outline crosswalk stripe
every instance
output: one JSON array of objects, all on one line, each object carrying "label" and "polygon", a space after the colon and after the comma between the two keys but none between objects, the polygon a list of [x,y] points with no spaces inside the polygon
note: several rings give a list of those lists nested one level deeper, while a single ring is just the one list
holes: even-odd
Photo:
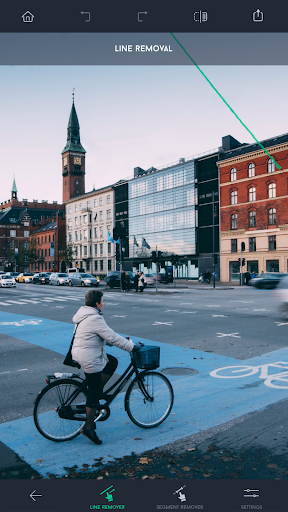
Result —
[{"label": "crosswalk stripe", "polygon": [[39,300],[25,299],[21,299],[21,301],[30,302],[28,303],[38,304],[39,302]]},{"label": "crosswalk stripe", "polygon": [[25,302],[18,301],[12,300],[7,300],[8,303],[19,304],[25,304]]},{"label": "crosswalk stripe", "polygon": [[0,302],[0,306],[1,305],[7,306],[12,304],[8,304],[4,302]]}]

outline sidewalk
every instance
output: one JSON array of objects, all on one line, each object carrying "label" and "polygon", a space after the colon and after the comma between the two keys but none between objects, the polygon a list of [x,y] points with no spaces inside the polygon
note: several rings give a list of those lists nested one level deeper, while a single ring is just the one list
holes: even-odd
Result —
[{"label": "sidewalk", "polygon": [[[158,293],[183,293],[188,292],[192,290],[206,290],[210,291],[214,289],[213,287],[213,283],[208,284],[206,283],[202,283],[197,280],[176,280],[176,284],[168,284],[158,283]],[[216,280],[215,286],[215,290],[226,290],[233,289],[235,288],[234,284],[232,287],[230,283],[222,283]],[[148,286],[143,293],[156,293],[156,286],[154,285],[152,286]],[[120,292],[120,288],[114,288],[112,289],[108,288],[104,291]],[[135,290],[131,290],[127,293],[135,292]]]}]

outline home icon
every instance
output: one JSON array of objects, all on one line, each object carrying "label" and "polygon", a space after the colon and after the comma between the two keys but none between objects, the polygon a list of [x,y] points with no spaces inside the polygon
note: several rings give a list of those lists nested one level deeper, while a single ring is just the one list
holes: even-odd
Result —
[{"label": "home icon", "polygon": [[23,22],[28,23],[26,22],[30,23],[33,22],[34,16],[31,12],[27,11],[22,15]]}]

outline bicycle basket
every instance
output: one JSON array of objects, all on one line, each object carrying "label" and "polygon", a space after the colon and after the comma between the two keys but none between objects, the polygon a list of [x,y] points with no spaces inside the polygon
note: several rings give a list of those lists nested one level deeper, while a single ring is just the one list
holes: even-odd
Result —
[{"label": "bicycle basket", "polygon": [[160,347],[150,346],[149,347],[145,346],[146,347],[142,347],[139,351],[135,353],[134,358],[137,367],[140,368],[148,370],[155,369],[159,367],[160,363]]}]

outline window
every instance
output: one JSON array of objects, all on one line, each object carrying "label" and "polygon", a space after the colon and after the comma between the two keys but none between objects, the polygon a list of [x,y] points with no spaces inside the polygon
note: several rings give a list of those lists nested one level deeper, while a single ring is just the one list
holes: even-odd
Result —
[{"label": "window", "polygon": [[268,236],[269,251],[276,250],[276,235],[271,235],[273,236]]},{"label": "window", "polygon": [[79,232],[75,231],[75,241],[78,241],[78,233]]},{"label": "window", "polygon": [[250,237],[249,240],[249,252],[255,252],[256,250],[256,237]]},{"label": "window", "polygon": [[94,268],[96,272],[98,269],[98,262],[96,259],[94,262]]},{"label": "window", "polygon": [[108,242],[108,254],[111,254],[111,242]]},{"label": "window", "polygon": [[45,257],[47,257],[47,249],[45,249]]},{"label": "window", "polygon": [[94,238],[97,238],[97,229],[95,226],[94,231]]},{"label": "window", "polygon": [[103,198],[101,196],[99,199],[99,206],[102,206],[103,202]]},{"label": "window", "polygon": [[82,203],[80,203],[80,211],[82,211]]},{"label": "window", "polygon": [[249,211],[249,227],[255,227],[256,225],[256,213],[255,211],[251,211],[250,213]]},{"label": "window", "polygon": [[71,229],[72,224],[72,220],[70,217],[68,220],[68,225]]},{"label": "window", "polygon": [[100,243],[100,255],[103,256],[103,243]]},{"label": "window", "polygon": [[237,239],[231,239],[231,253],[237,253]]},{"label": "window", "polygon": [[75,249],[75,257],[78,257],[78,246],[76,246]]},{"label": "window", "polygon": [[102,221],[103,219],[103,211],[100,211],[99,214],[99,220]]},{"label": "window", "polygon": [[270,210],[269,208],[268,217],[268,221],[269,225],[273,225],[276,224],[276,210],[275,208],[271,208]]},{"label": "window", "polygon": [[72,213],[72,206],[69,206],[68,208],[68,212],[69,214]]},{"label": "window", "polygon": [[87,256],[87,246],[84,246],[84,256]]},{"label": "window", "polygon": [[231,169],[230,174],[230,180],[233,181],[237,180],[237,172],[235,167]]},{"label": "window", "polygon": [[78,206],[79,205],[75,204],[75,212],[79,211],[78,210]]},{"label": "window", "polygon": [[100,260],[100,271],[103,271],[103,260]]},{"label": "window", "polygon": [[51,236],[49,234],[49,244],[51,241]]},{"label": "window", "polygon": [[250,188],[249,189],[249,202],[256,201],[256,187],[252,187]]},{"label": "window", "polygon": [[255,165],[254,163],[250,163],[248,167],[248,177],[254,177],[255,175]]},{"label": "window", "polygon": [[94,207],[97,207],[97,199],[94,199]]},{"label": "window", "polygon": [[84,225],[85,224],[87,223],[87,215],[84,215],[83,218]]},{"label": "window", "polygon": [[43,235],[41,238],[41,243],[43,243]]},{"label": "window", "polygon": [[85,240],[87,240],[87,231],[89,230],[85,229],[83,232],[84,241]]},{"label": "window", "polygon": [[92,256],[92,245],[90,245],[89,248],[89,255]]},{"label": "window", "polygon": [[97,244],[94,244],[94,255],[97,256]]},{"label": "window", "polygon": [[231,217],[231,229],[237,229],[238,227],[238,215],[236,214],[232,214]]},{"label": "window", "polygon": [[26,222],[25,220],[24,225],[25,226],[29,226],[29,222]]},{"label": "window", "polygon": [[270,158],[268,161],[268,173],[271,173],[275,171],[275,162]]},{"label": "window", "polygon": [[103,238],[103,227],[101,227],[99,228],[100,234],[100,238]]},{"label": "window", "polygon": [[78,217],[75,217],[75,225],[78,225]]},{"label": "window", "polygon": [[110,204],[110,197],[112,196],[108,195],[107,198],[106,202],[108,203],[106,204]]},{"label": "window", "polygon": [[55,241],[55,235],[53,235],[53,241]]},{"label": "window", "polygon": [[111,220],[111,209],[110,209],[106,211],[107,219],[107,220]]},{"label": "window", "polygon": [[16,230],[10,230],[10,236],[11,238],[14,237],[12,238],[16,237]]},{"label": "window", "polygon": [[23,246],[25,250],[28,250],[29,248],[29,242],[24,242]]},{"label": "window", "polygon": [[92,231],[90,228],[89,233],[89,240],[93,239],[92,238]]},{"label": "window", "polygon": [[45,236],[45,243],[47,243],[47,236]]},{"label": "window", "polygon": [[237,204],[237,191],[235,190],[231,192],[231,205]]},{"label": "window", "polygon": [[80,240],[82,240],[82,231],[80,229]]},{"label": "window", "polygon": [[81,226],[82,220],[82,216],[79,216],[79,223]]},{"label": "window", "polygon": [[71,242],[72,240],[72,236],[71,232],[69,232],[68,237],[68,241]]},{"label": "window", "polygon": [[268,198],[275,198],[276,196],[276,183],[272,183],[268,185]]},{"label": "window", "polygon": [[108,271],[111,271],[111,259],[108,259]]},{"label": "window", "polygon": [[29,238],[29,231],[24,231],[24,238]]},{"label": "window", "polygon": [[91,209],[90,208],[90,201],[87,201],[87,210]]}]

